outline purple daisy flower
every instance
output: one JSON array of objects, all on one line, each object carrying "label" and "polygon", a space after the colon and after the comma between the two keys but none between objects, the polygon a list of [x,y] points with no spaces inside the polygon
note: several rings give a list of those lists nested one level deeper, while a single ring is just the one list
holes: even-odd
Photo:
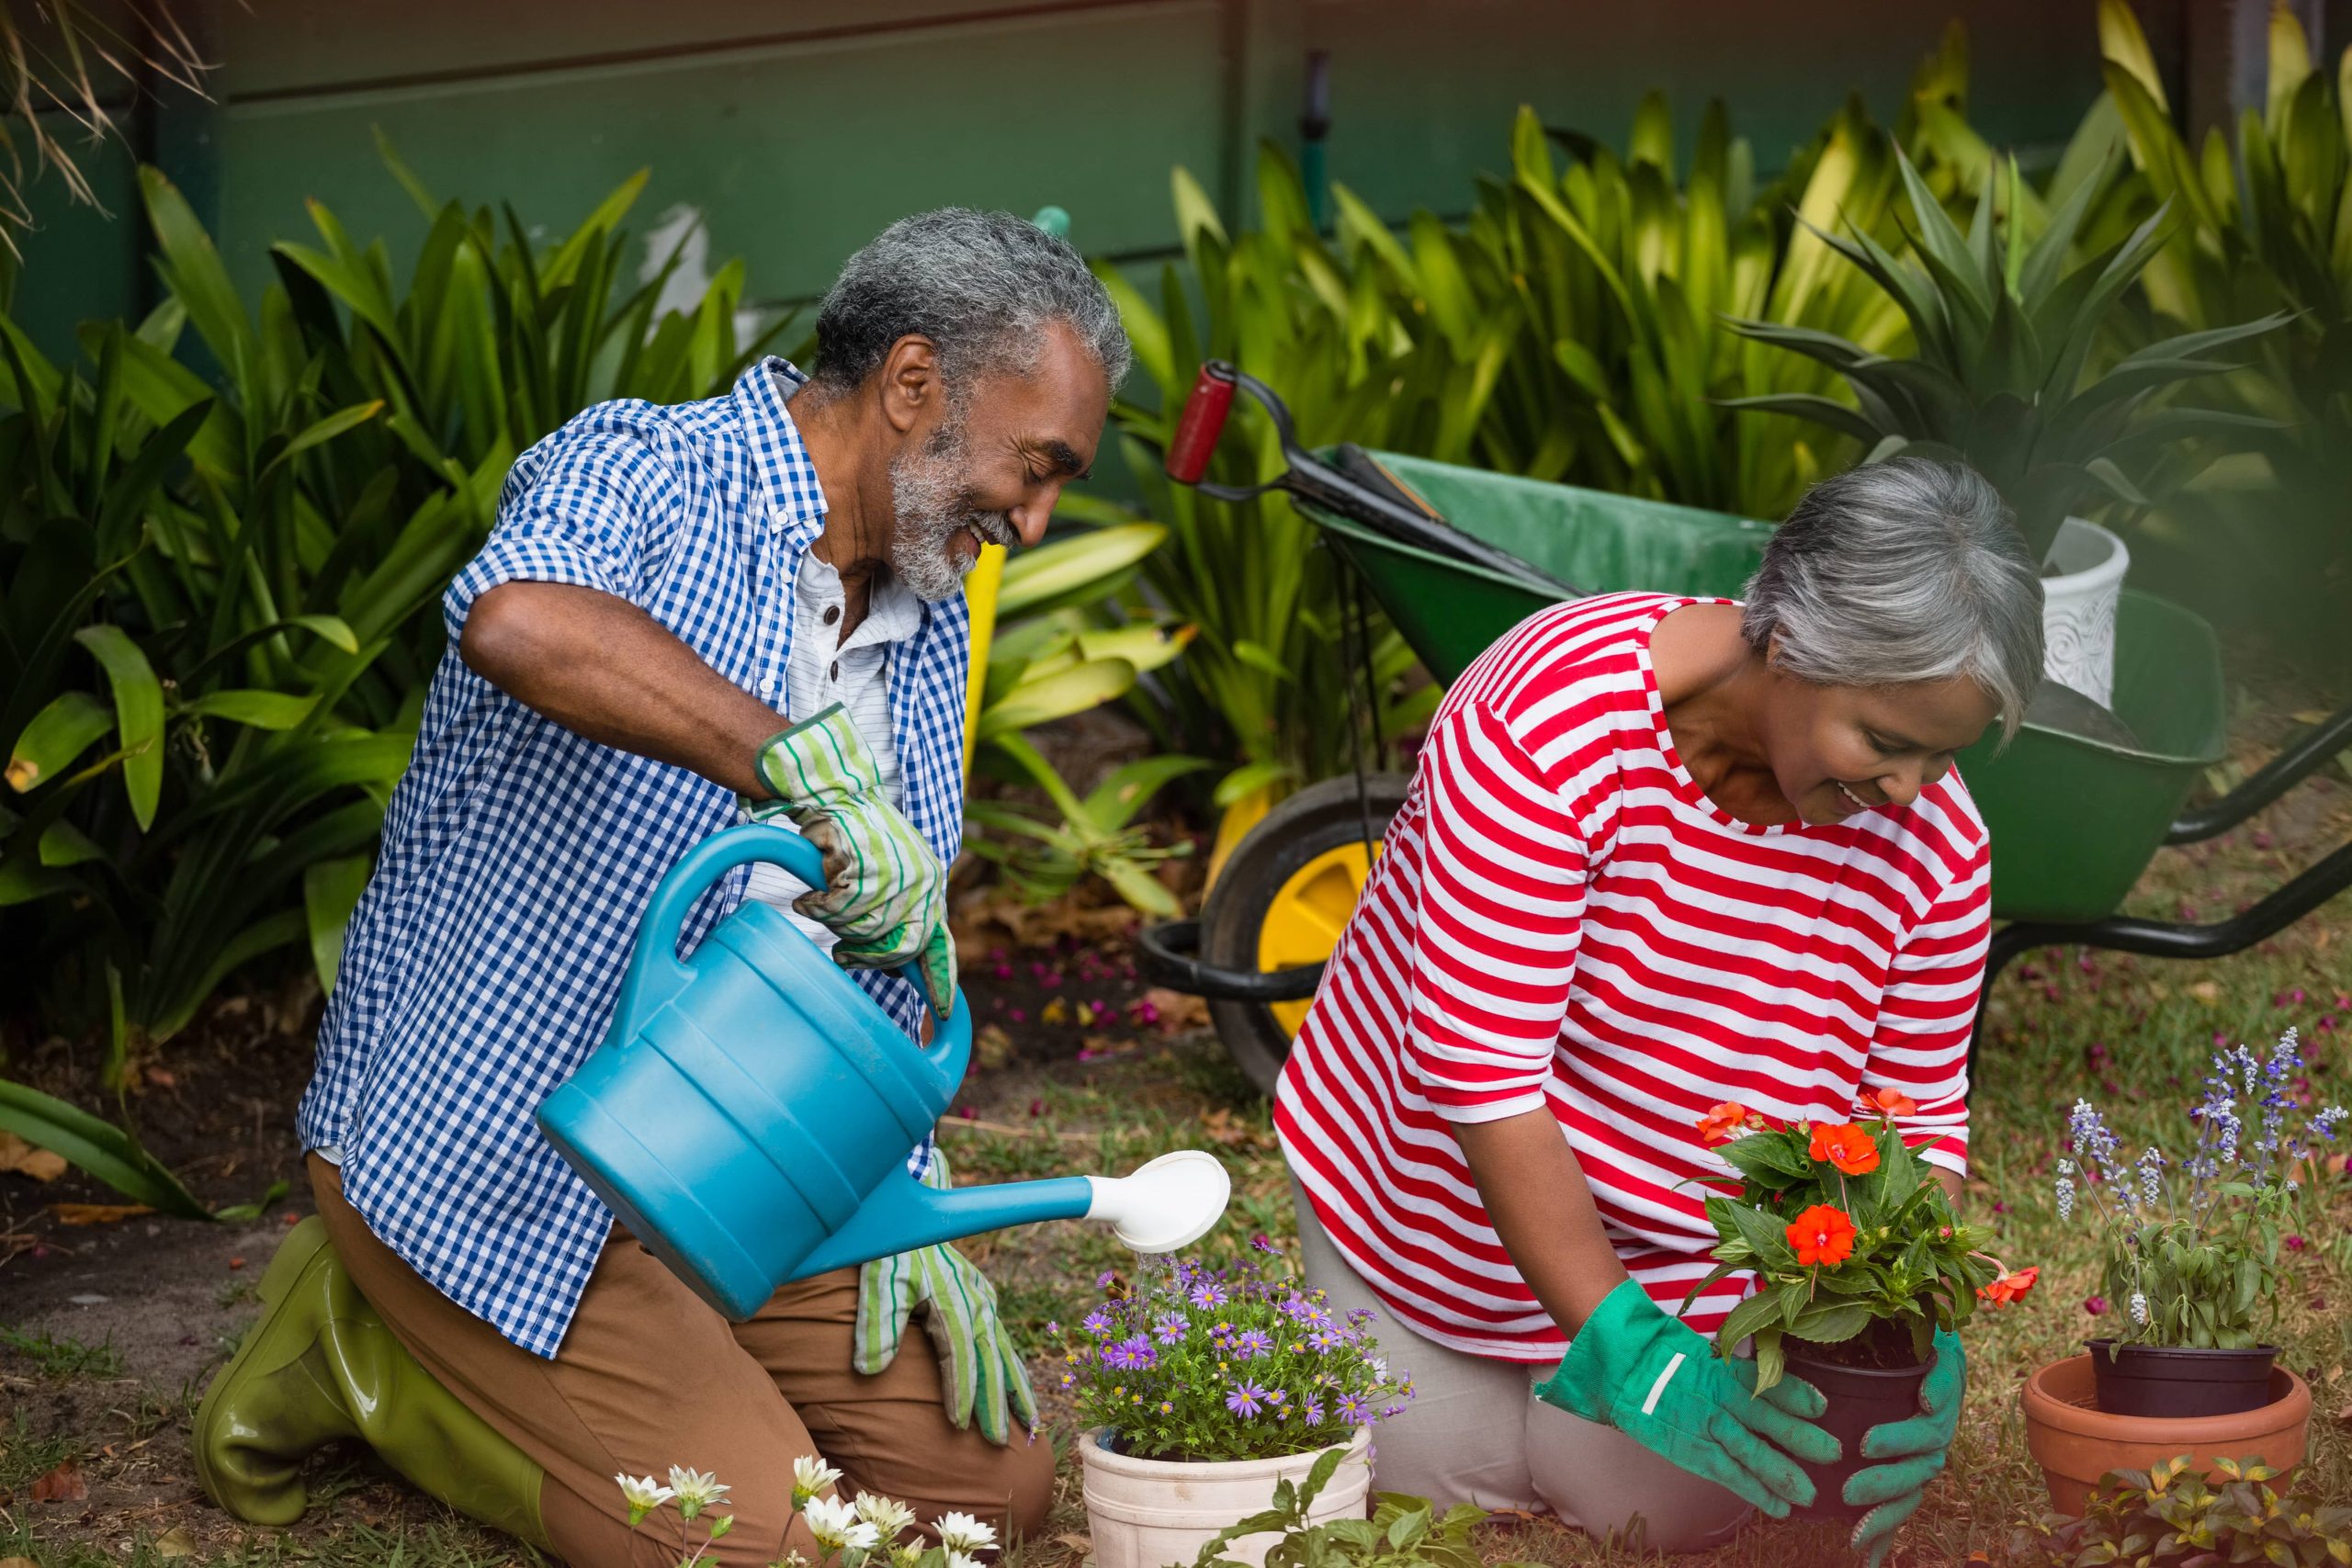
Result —
[{"label": "purple daisy flower", "polygon": [[1121,1371],[1145,1371],[1156,1366],[1159,1358],[1158,1352],[1146,1336],[1137,1335],[1102,1347],[1101,1357],[1104,1364]]},{"label": "purple daisy flower", "polygon": [[1302,1297],[1295,1294],[1277,1304],[1277,1311],[1295,1322],[1308,1322],[1318,1310]]},{"label": "purple daisy flower", "polygon": [[1201,1280],[1189,1292],[1189,1299],[1193,1306],[1203,1309],[1210,1309],[1226,1303],[1229,1299],[1229,1293],[1224,1285],[1215,1280]]},{"label": "purple daisy flower", "polygon": [[1170,1313],[1159,1317],[1154,1325],[1153,1333],[1162,1345],[1171,1346],[1182,1342],[1188,1331],[1189,1322],[1182,1314]]},{"label": "purple daisy flower", "polygon": [[1302,1406],[1303,1418],[1308,1425],[1321,1425],[1325,1419],[1324,1406],[1315,1396],[1309,1395],[1304,1401]]},{"label": "purple daisy flower", "polygon": [[1342,1393],[1339,1400],[1339,1416],[1341,1420],[1351,1426],[1368,1425],[1372,1418],[1370,1408],[1365,1403],[1351,1393]]},{"label": "purple daisy flower", "polygon": [[1329,1351],[1347,1344],[1349,1337],[1339,1331],[1328,1328],[1316,1330],[1307,1337],[1307,1343],[1317,1351]]},{"label": "purple daisy flower", "polygon": [[1115,1320],[1107,1309],[1098,1308],[1082,1320],[1081,1326],[1089,1333],[1098,1338],[1107,1338],[1115,1327]]},{"label": "purple daisy flower", "polygon": [[1252,1382],[1243,1382],[1226,1395],[1225,1404],[1233,1414],[1245,1417],[1256,1416],[1262,1408],[1261,1401],[1267,1399],[1267,1391]]},{"label": "purple daisy flower", "polygon": [[1232,1351],[1236,1359],[1246,1360],[1257,1359],[1272,1352],[1272,1343],[1271,1337],[1261,1330],[1250,1330],[1240,1335],[1233,1341]]},{"label": "purple daisy flower", "polygon": [[1250,1246],[1255,1249],[1264,1254],[1272,1255],[1278,1251],[1277,1247],[1264,1233],[1255,1233],[1250,1239]]}]

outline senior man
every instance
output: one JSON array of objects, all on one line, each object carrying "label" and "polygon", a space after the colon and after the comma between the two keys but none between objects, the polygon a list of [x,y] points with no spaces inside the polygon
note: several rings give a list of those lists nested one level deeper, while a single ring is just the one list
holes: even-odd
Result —
[{"label": "senior man", "polygon": [[[763,1564],[815,1543],[789,1515],[796,1458],[821,1454],[857,1489],[902,1499],[925,1521],[958,1509],[1022,1531],[1042,1522],[1053,1479],[1050,1447],[1031,1440],[1035,1407],[984,1278],[947,1247],[786,1285],[749,1323],[728,1324],[628,1235],[540,1134],[533,1115],[607,1029],[639,919],[657,880],[693,843],[743,816],[784,815],[825,849],[827,887],[804,892],[774,867],[729,879],[687,922],[688,948],[747,892],[790,907],[911,1034],[955,994],[943,886],[959,840],[967,617],[958,586],[985,542],[1035,544],[1066,482],[1086,473],[1130,352],[1110,299],[1069,245],[1011,216],[947,209],[899,221],[850,260],[820,309],[814,378],[773,357],[751,367],[728,395],[672,408],[626,399],[592,407],[520,457],[505,484],[496,531],[445,597],[449,646],[430,688],[414,757],[388,809],[379,866],[353,918],[300,1122],[320,1217],[291,1236],[262,1283],[266,1314],[205,1398],[195,1441],[207,1491],[241,1517],[282,1522],[301,1513],[300,1460],[325,1440],[358,1436],[425,1490],[580,1564],[674,1562],[676,1551],[632,1527],[616,1476],[709,1472],[732,1487],[718,1561]],[[915,1173],[944,1184],[936,1150],[910,1155]],[[922,988],[881,971],[915,961]]]}]

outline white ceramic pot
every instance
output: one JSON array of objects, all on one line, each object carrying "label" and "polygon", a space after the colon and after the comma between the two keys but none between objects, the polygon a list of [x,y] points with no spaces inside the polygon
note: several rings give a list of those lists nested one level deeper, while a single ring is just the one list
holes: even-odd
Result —
[{"label": "white ceramic pot", "polygon": [[[1192,1563],[1202,1547],[1221,1530],[1271,1506],[1276,1485],[1283,1478],[1303,1483],[1322,1450],[1263,1460],[1192,1462],[1125,1456],[1104,1446],[1102,1430],[1087,1431],[1080,1439],[1084,1497],[1091,1521],[1094,1568],[1156,1568]],[[1365,1517],[1370,1478],[1370,1431],[1359,1429],[1340,1466],[1310,1508],[1311,1522]],[[1260,1564],[1279,1537],[1266,1532],[1229,1542],[1225,1554],[1240,1563]]]},{"label": "white ceramic pot", "polygon": [[2124,542],[2112,532],[2081,518],[2065,518],[2044,564],[2046,677],[2092,698],[2105,707],[2112,696],[2116,620],[2120,593],[2130,558]]}]

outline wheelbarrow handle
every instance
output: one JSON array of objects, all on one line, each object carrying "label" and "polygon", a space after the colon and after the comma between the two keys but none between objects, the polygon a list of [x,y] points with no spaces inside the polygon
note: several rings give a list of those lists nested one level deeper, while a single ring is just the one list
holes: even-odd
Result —
[{"label": "wheelbarrow handle", "polygon": [[1198,485],[1204,477],[1232,407],[1236,386],[1230,367],[1214,360],[1203,366],[1182,410],[1178,427],[1166,453],[1165,468],[1170,478],[1186,485]]}]

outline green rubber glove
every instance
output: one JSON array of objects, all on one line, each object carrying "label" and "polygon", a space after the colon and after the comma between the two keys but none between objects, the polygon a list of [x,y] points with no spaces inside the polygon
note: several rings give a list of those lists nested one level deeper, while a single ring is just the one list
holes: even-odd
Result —
[{"label": "green rubber glove", "polygon": [[[944,1405],[953,1425],[962,1430],[977,1421],[983,1437],[1001,1447],[1009,1444],[1014,1417],[1033,1434],[1039,1421],[1035,1397],[1023,1358],[1001,1321],[993,1288],[983,1273],[950,1246],[940,1244],[868,1262],[861,1270],[853,1365],[860,1374],[878,1374],[894,1359],[910,1319],[920,1313],[941,1363]],[[949,1184],[944,1157],[934,1149],[925,1183],[944,1190]]]},{"label": "green rubber glove", "polygon": [[1815,1484],[1795,1461],[1826,1464],[1838,1457],[1838,1441],[1810,1420],[1826,1407],[1821,1393],[1801,1379],[1785,1376],[1761,1395],[1756,1394],[1754,1363],[1720,1358],[1706,1338],[1660,1311],[1638,1283],[1629,1280],[1611,1291],[1575,1336],[1568,1353],[1553,1377],[1535,1390],[1536,1397],[1585,1419],[1614,1427],[1689,1472],[1717,1483],[1776,1519],[1815,1499]]},{"label": "green rubber glove", "polygon": [[1920,1392],[1921,1413],[1915,1417],[1870,1427],[1861,1439],[1862,1458],[1888,1461],[1857,1471],[1845,1483],[1842,1495],[1848,1504],[1871,1509],[1857,1524],[1852,1538],[1853,1550],[1867,1556],[1869,1568],[1879,1568],[1900,1527],[1921,1504],[1926,1485],[1946,1464],[1948,1450],[1955,1433],[1965,1390],[1966,1364],[1960,1340],[1950,1329],[1941,1329],[1934,1338],[1935,1359]]},{"label": "green rubber glove", "polygon": [[835,961],[849,967],[892,968],[917,960],[933,1011],[944,1019],[954,1004],[956,966],[953,940],[946,924],[946,871],[915,829],[887,801],[878,770],[843,705],[837,703],[808,720],[771,738],[757,753],[755,771],[775,799],[742,803],[755,821],[783,815],[822,852],[827,885],[795,900],[795,908],[836,933]]}]

